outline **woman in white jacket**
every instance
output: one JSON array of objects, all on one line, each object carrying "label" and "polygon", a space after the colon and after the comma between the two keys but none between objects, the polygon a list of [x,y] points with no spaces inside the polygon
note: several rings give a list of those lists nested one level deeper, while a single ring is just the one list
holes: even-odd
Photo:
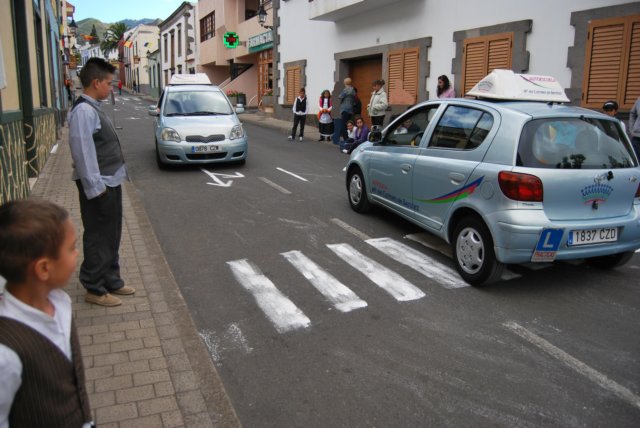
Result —
[{"label": "woman in white jacket", "polygon": [[386,81],[379,79],[381,80],[375,80],[372,85],[373,90],[370,101],[367,107],[367,112],[371,119],[372,125],[382,127],[384,120],[386,110],[388,106],[388,102],[387,95],[382,88]]}]

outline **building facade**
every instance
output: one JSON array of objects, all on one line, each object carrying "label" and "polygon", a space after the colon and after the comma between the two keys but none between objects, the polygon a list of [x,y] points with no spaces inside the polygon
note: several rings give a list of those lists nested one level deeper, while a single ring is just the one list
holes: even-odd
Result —
[{"label": "building facade", "polygon": [[197,4],[193,4],[188,2],[183,2],[169,17],[159,24],[160,38],[160,46],[161,56],[163,60],[161,64],[161,85],[164,86],[168,84],[171,75],[176,74],[192,74],[197,71],[198,63],[198,44],[196,41]]},{"label": "building facade", "polygon": [[124,68],[121,79],[124,77],[124,85],[132,91],[135,83],[139,92],[149,94],[149,72],[148,74],[149,61],[148,54],[158,49],[158,44],[159,28],[154,25],[147,25],[141,24],[127,31],[123,37],[122,62]]},{"label": "building facade", "polygon": [[[578,3],[543,0],[536,2],[515,2],[508,0],[494,0],[480,4],[473,0],[458,0],[455,5],[443,0],[322,0],[273,0],[276,17],[276,55],[279,59],[275,76],[278,104],[275,114],[286,119],[299,87],[306,87],[309,99],[316,101],[324,88],[332,91],[335,105],[345,77],[351,77],[361,99],[365,118],[373,80],[384,78],[391,106],[386,120],[416,102],[436,97],[437,76],[447,75],[459,96],[463,96],[470,88],[493,69],[504,68],[520,73],[552,75],[564,86],[572,104],[599,109],[607,99],[617,100],[622,110],[628,110],[640,93],[640,3],[621,0],[582,0]],[[300,41],[300,34],[317,34],[313,47]],[[317,113],[319,107],[312,103],[311,114]]]},{"label": "building facade", "polygon": [[[199,49],[199,71],[207,74],[212,82],[218,85],[226,91],[245,94],[247,107],[256,107],[260,103],[262,96],[273,87],[273,63],[272,2],[257,0],[199,0],[198,5],[197,40],[200,44]],[[257,16],[261,6],[269,12],[267,21],[261,25]]]},{"label": "building facade", "polygon": [[63,41],[62,36],[66,34],[66,3],[58,1],[9,0],[0,2],[0,202],[28,196],[30,191],[30,180],[36,179],[43,167],[52,147],[56,143],[58,131],[64,121],[68,102],[64,86],[66,50],[71,40]]}]

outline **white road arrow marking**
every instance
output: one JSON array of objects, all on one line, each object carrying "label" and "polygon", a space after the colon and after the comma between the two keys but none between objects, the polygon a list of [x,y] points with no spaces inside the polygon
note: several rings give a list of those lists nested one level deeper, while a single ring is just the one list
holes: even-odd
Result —
[{"label": "white road arrow marking", "polygon": [[224,187],[230,187],[234,180],[230,180],[226,182],[222,181],[221,178],[244,178],[244,175],[238,172],[232,175],[231,174],[213,173],[201,167],[201,171],[208,175],[215,183],[207,182],[206,184],[215,186]]}]

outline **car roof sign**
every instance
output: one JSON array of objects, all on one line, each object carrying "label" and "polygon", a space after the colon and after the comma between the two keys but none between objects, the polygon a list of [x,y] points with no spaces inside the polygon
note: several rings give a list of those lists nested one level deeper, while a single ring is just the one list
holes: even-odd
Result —
[{"label": "car roof sign", "polygon": [[169,85],[205,85],[211,85],[211,82],[208,77],[205,73],[196,73],[194,74],[174,74],[170,80]]},{"label": "car roof sign", "polygon": [[562,87],[556,79],[550,76],[523,74],[519,74],[515,73],[511,70],[496,69],[477,83],[466,95],[485,99],[550,102],[564,103],[569,101]]}]

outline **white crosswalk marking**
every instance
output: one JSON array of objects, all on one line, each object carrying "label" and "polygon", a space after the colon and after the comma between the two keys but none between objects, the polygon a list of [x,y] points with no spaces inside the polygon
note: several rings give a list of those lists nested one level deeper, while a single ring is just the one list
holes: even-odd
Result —
[{"label": "white crosswalk marking", "polygon": [[272,282],[261,272],[259,268],[247,260],[243,259],[241,260],[231,261],[227,262],[238,282],[248,291],[252,294],[258,305],[275,326],[276,330],[280,333],[284,333],[292,330],[309,327],[311,323],[310,319],[290,300],[278,290]]},{"label": "white crosswalk marking", "polygon": [[348,244],[327,244],[327,247],[342,259],[353,267],[361,272],[372,281],[399,301],[407,301],[419,299],[425,296],[424,292],[393,271],[360,253]]},{"label": "white crosswalk marking", "polygon": [[469,286],[459,275],[455,270],[422,253],[419,252],[408,246],[389,238],[378,238],[365,241],[393,259],[417,271],[425,276],[434,280],[446,288],[460,288]]},{"label": "white crosswalk marking", "polygon": [[355,309],[366,307],[367,303],[361,299],[351,290],[299,251],[290,251],[282,254],[303,276],[341,312],[349,312]]}]

